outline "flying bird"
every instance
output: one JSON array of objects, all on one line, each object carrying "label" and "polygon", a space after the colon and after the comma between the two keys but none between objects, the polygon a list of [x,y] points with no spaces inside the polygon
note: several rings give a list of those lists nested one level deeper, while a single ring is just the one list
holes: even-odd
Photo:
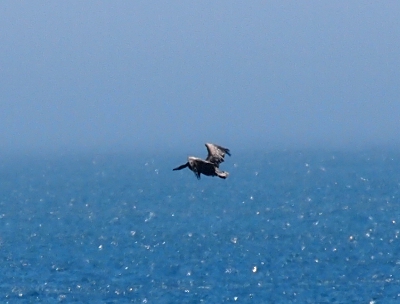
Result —
[{"label": "flying bird", "polygon": [[230,150],[221,146],[215,144],[207,143],[205,145],[208,152],[208,157],[204,160],[200,158],[189,156],[187,163],[173,169],[174,171],[183,169],[187,167],[194,172],[195,176],[199,179],[201,174],[208,176],[217,176],[223,179],[227,178],[229,174],[228,172],[219,170],[219,165],[224,162],[224,158],[225,154],[231,155]]}]

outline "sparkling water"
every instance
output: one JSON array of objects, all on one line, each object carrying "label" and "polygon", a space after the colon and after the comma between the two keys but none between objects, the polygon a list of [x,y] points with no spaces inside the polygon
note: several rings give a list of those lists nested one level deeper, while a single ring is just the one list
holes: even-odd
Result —
[{"label": "sparkling water", "polygon": [[175,155],[83,155],[51,157],[32,157],[7,159],[0,167],[0,295],[1,303],[129,303],[383,303],[399,303],[400,296],[400,153],[388,151],[331,152],[327,151],[272,151],[259,153],[235,153],[220,166],[231,173],[226,180],[203,176],[200,181],[187,169],[175,173],[171,169],[185,161]]}]

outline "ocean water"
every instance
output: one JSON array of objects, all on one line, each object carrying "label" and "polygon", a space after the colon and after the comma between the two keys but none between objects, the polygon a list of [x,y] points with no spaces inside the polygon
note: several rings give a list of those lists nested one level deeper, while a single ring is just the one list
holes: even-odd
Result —
[{"label": "ocean water", "polygon": [[234,153],[221,167],[231,173],[227,180],[205,177],[198,181],[189,169],[173,173],[172,168],[182,163],[182,155],[77,155],[54,157],[32,157],[8,159],[0,167],[0,303],[307,303],[400,303],[400,152],[375,150],[352,152],[306,151],[274,151],[259,153]]}]

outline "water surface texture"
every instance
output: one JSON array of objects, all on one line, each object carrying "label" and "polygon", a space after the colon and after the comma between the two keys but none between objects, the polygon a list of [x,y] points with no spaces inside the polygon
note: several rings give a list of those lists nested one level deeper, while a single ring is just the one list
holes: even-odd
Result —
[{"label": "water surface texture", "polygon": [[258,154],[234,153],[221,167],[231,173],[227,180],[205,177],[198,181],[189,169],[173,173],[172,168],[181,163],[183,159],[161,155],[146,156],[108,155],[29,158],[9,160],[0,166],[0,300],[4,303],[74,302],[83,303],[234,303],[398,303],[400,299],[400,214],[399,210],[400,170],[400,153],[379,151],[349,152],[310,151],[302,152],[276,151]]}]

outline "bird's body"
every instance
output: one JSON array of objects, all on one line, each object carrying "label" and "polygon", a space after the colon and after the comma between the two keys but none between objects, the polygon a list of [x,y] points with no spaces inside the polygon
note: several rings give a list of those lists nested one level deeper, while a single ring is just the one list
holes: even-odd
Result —
[{"label": "bird's body", "polygon": [[200,174],[208,176],[217,176],[224,179],[228,177],[229,173],[224,171],[219,170],[219,164],[223,162],[225,154],[231,155],[229,149],[214,144],[206,143],[206,145],[208,152],[208,156],[205,160],[195,157],[190,156],[187,163],[178,167],[172,170],[180,170],[187,167],[192,171],[193,171],[197,178],[200,179]]}]

